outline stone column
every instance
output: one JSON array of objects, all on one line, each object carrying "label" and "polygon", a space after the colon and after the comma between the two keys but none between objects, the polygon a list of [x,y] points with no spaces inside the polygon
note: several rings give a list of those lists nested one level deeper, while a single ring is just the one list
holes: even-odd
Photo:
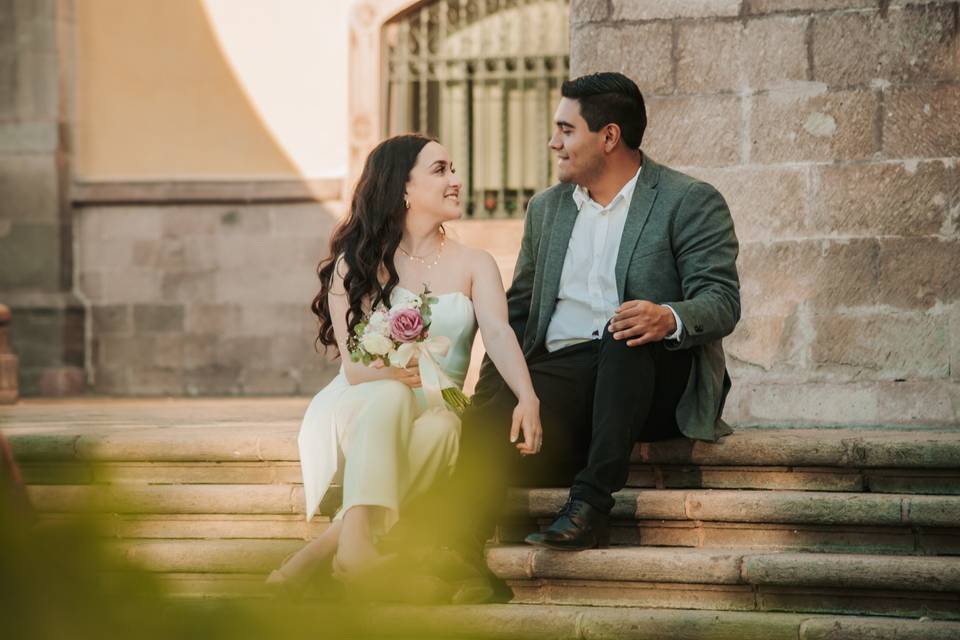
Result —
[{"label": "stone column", "polygon": [[642,146],[653,158],[715,185],[728,201],[741,243],[742,321],[725,344],[734,385],[725,415],[738,424],[909,424],[954,425],[960,423],[960,41],[957,1],[863,0],[573,0],[571,18],[571,75],[611,69],[633,77],[647,98],[649,126]]},{"label": "stone column", "polygon": [[21,389],[25,395],[58,395],[81,391],[84,383],[84,309],[73,295],[73,232],[68,190],[69,83],[72,52],[72,0],[0,0],[0,297],[10,306],[18,320],[10,339],[21,360]]},{"label": "stone column", "polygon": [[18,398],[18,359],[10,350],[8,338],[8,333],[11,317],[10,309],[6,306],[0,303],[0,404],[14,404]]}]

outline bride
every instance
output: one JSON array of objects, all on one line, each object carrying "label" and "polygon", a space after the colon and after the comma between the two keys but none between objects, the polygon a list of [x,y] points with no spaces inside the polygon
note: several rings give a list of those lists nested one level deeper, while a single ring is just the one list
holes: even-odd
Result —
[{"label": "bride", "polygon": [[542,437],[539,406],[521,349],[507,321],[506,298],[497,265],[487,252],[467,247],[446,236],[443,222],[459,219],[461,182],[444,147],[427,136],[412,134],[393,137],[376,146],[367,159],[347,216],[331,236],[330,254],[318,267],[321,286],[311,308],[319,320],[319,343],[337,348],[343,364],[338,375],[314,397],[305,414],[298,438],[308,521],[312,518],[330,483],[341,477],[344,503],[330,526],[269,576],[268,585],[294,589],[303,586],[323,561],[332,558],[335,576],[345,580],[359,576],[385,560],[374,543],[392,527],[405,503],[449,476],[457,457],[460,421],[429,388],[425,394],[416,360],[403,370],[377,362],[370,366],[350,361],[347,340],[356,324],[379,303],[391,303],[420,294],[426,285],[437,300],[432,306],[431,337],[444,336],[450,340],[449,352],[436,360],[448,377],[461,387],[468,367],[472,343],[478,324],[487,353],[517,398],[511,431],[522,455],[538,453]]}]

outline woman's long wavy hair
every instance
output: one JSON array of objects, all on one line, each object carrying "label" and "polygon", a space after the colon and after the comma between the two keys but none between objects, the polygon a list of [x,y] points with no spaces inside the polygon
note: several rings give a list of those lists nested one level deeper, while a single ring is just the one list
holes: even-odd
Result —
[{"label": "woman's long wavy hair", "polygon": [[[326,347],[335,346],[336,342],[328,299],[339,259],[342,255],[348,269],[343,284],[349,303],[346,319],[349,334],[363,318],[365,302],[369,301],[371,307],[388,300],[399,279],[393,259],[401,239],[406,212],[405,199],[406,184],[420,152],[433,138],[418,134],[406,134],[390,138],[380,143],[368,156],[353,196],[348,216],[335,230],[331,238],[329,255],[318,264],[317,271],[321,286],[310,307],[319,320],[318,342]],[[384,285],[380,280],[381,267],[387,271],[387,281]]]}]

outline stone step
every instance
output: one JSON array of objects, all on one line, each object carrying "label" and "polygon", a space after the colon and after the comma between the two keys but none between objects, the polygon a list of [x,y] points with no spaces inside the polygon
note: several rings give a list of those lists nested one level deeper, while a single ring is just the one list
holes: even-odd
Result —
[{"label": "stone step", "polygon": [[108,538],[129,539],[283,539],[307,541],[320,535],[329,525],[329,519],[317,517],[308,524],[301,515],[213,514],[95,514],[91,520],[90,514],[48,513],[39,515],[39,521],[46,526],[57,526],[81,522],[90,525],[101,535]]},{"label": "stone step", "polygon": [[[907,617],[929,616],[942,619],[960,619],[960,559],[808,553],[758,553],[747,549],[715,550],[648,548],[626,548],[567,553],[522,546],[505,546],[488,548],[487,565],[513,588],[515,603],[645,607],[750,611],[836,612]],[[283,558],[302,544],[297,540],[126,540],[108,544],[111,554],[152,572],[187,575],[216,574],[262,575],[279,565]]]},{"label": "stone step", "polygon": [[[651,520],[640,520],[633,522],[615,522],[611,534],[611,543],[618,546],[679,547],[716,549],[743,547],[760,550],[919,555],[960,555],[960,529],[927,530],[915,527],[870,527]],[[300,515],[264,514],[114,514],[93,514],[93,524],[104,537],[124,539],[283,539],[309,540],[320,534],[329,524],[326,518],[316,518],[308,524]],[[500,525],[499,541],[520,543],[529,532],[548,526],[550,519],[533,522],[505,522]],[[87,520],[91,514],[41,513],[42,522],[50,524]]]},{"label": "stone step", "polygon": [[[928,619],[901,619],[875,616],[686,610],[630,607],[493,604],[466,606],[424,606],[380,605],[356,607],[340,603],[307,602],[296,604],[282,602],[247,600],[251,610],[303,625],[303,635],[312,633],[321,637],[410,638],[457,638],[515,640],[890,640],[955,640],[960,632],[960,623]],[[221,577],[171,573],[166,584],[188,596],[195,593],[191,587],[195,584],[215,588]],[[239,588],[241,595],[256,594],[255,587],[246,590],[239,576],[227,576],[221,582]],[[176,603],[181,609],[195,605],[210,612],[210,603],[181,599]],[[317,620],[337,621],[333,628],[317,625]]]},{"label": "stone step", "polygon": [[[617,501],[611,516],[620,520],[674,520],[738,522],[797,523],[828,525],[851,525],[951,527],[960,523],[960,497],[816,492],[731,490],[692,491],[647,489],[626,489],[614,495]],[[165,484],[161,485],[135,484],[94,485],[34,485],[27,488],[31,499],[40,512],[70,513],[79,511],[112,513],[303,514],[303,486],[284,484]],[[548,518],[558,511],[567,496],[564,489],[517,489],[510,492],[507,508],[508,515]]]},{"label": "stone step", "polygon": [[[748,489],[904,493],[953,495],[960,494],[960,469],[899,469],[895,468],[861,469],[818,467],[775,467],[660,465],[633,464],[626,485],[633,488],[712,489]],[[143,483],[148,484],[246,484],[301,483],[300,463],[292,461],[177,461],[167,462],[145,461],[72,461],[24,461],[20,466],[25,481],[31,484]]]},{"label": "stone step", "polygon": [[[824,492],[737,490],[709,490],[697,491],[646,489],[624,489],[614,495],[616,501],[611,516],[620,520],[648,520],[655,519],[730,522],[753,522],[855,525],[953,527],[960,525],[960,496],[926,496],[891,494],[859,494]],[[567,489],[515,489],[508,494],[507,514],[551,519],[559,510],[569,495]]]},{"label": "stone step", "polygon": [[[107,414],[85,421],[74,420],[65,415],[61,421],[35,422],[21,418],[18,408],[4,416],[4,431],[18,461],[260,461],[269,460],[294,461],[298,459],[296,440],[298,422],[237,417],[217,419],[211,415],[197,420],[182,414],[172,424],[154,425],[149,422],[149,415],[112,422]],[[638,464],[656,465],[778,467],[938,469],[957,471],[960,455],[960,429],[768,428],[743,428],[715,443],[677,440],[637,445],[632,460]]]},{"label": "stone step", "polygon": [[[960,495],[960,430],[742,429],[716,444],[680,440],[636,446],[628,486],[636,488],[764,489]],[[109,415],[87,416],[76,424],[39,423],[7,418],[3,429],[30,484],[74,484],[111,482],[243,484],[299,482],[295,421],[270,421],[261,417],[262,409],[252,413],[255,425],[228,411],[218,420],[206,415],[192,421],[189,415],[177,413],[161,426],[125,415],[111,421]]]},{"label": "stone step", "polygon": [[[695,491],[630,489],[617,493],[610,536],[615,545],[723,548],[750,546],[755,549],[931,555],[960,555],[960,497],[816,492],[722,490]],[[275,538],[308,539],[323,529],[330,517],[318,515],[311,524],[303,521],[303,494],[300,485],[270,484],[190,485],[98,484],[90,485],[38,485],[27,488],[36,509],[49,519],[66,518],[74,514],[100,514],[97,525],[112,538]],[[566,498],[566,490],[560,489],[511,490],[499,540],[518,543],[530,532],[548,525]]]},{"label": "stone step", "polygon": [[925,615],[946,619],[960,619],[960,559],[808,553],[756,553],[749,550],[727,550],[626,548],[567,553],[521,546],[492,548],[487,553],[488,564],[514,590],[514,602],[530,604],[577,604],[727,610],[745,610],[854,613],[913,617]]}]

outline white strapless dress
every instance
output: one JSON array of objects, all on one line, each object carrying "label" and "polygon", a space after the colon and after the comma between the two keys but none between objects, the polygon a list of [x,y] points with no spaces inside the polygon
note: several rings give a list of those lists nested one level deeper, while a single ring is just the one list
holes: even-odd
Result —
[{"label": "white strapless dress", "polygon": [[[437,480],[449,474],[455,464],[459,442],[460,422],[456,414],[443,407],[429,406],[422,389],[413,390],[398,381],[384,380],[350,385],[341,369],[339,374],[313,398],[305,413],[298,438],[306,507],[306,520],[312,518],[330,485],[339,480],[343,487],[343,504],[337,519],[354,505],[382,506],[383,522],[373,523],[380,533],[387,531],[397,519],[400,507],[408,499],[426,490]],[[444,336],[451,341],[446,356],[435,358],[438,364],[452,381],[462,387],[469,364],[472,345],[477,328],[473,305],[470,299],[459,291],[436,296],[439,301],[432,306],[431,337]]]}]

